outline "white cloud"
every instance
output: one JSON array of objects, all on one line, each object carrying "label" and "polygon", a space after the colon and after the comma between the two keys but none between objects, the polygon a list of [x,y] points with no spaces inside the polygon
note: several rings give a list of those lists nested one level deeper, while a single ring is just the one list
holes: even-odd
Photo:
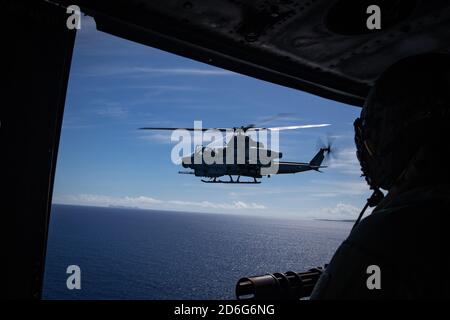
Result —
[{"label": "white cloud", "polygon": [[284,112],[286,113],[278,113],[274,115],[266,116],[260,116],[258,117],[256,122],[258,126],[268,123],[271,123],[275,121],[278,122],[299,121],[303,121],[303,118],[299,117],[294,113],[288,113]]},{"label": "white cloud", "polygon": [[331,160],[329,164],[329,169],[334,169],[342,173],[349,174],[354,174],[361,175],[360,165],[358,160],[356,156],[356,151],[355,147],[349,147],[351,148],[346,148],[338,151],[336,155],[336,159]]},{"label": "white cloud", "polygon": [[121,66],[111,66],[109,67],[104,67],[90,68],[80,75],[89,76],[129,76],[136,77],[146,76],[144,77],[153,76],[224,76],[237,75],[233,72],[216,68],[163,68],[143,67],[133,66],[135,67]]},{"label": "white cloud", "polygon": [[257,190],[243,187],[235,187],[232,191],[228,192],[229,196],[234,198],[247,197],[260,195],[264,195],[271,196],[269,195],[297,194],[306,197],[331,197],[356,196],[360,197],[365,195],[369,195],[370,191],[369,187],[362,179],[359,181],[327,181],[312,179],[307,182],[302,186],[292,187],[287,189],[283,187],[263,186]]},{"label": "white cloud", "polygon": [[234,201],[230,203],[215,203],[207,201],[195,202],[189,201],[185,201],[173,200],[168,202],[168,203],[182,206],[191,206],[207,208],[222,209],[265,209],[267,208],[263,205],[255,203],[247,203],[240,201]]},{"label": "white cloud", "polygon": [[145,209],[158,209],[162,208],[169,209],[178,209],[189,210],[193,208],[214,209],[237,210],[263,210],[268,208],[264,205],[252,202],[234,201],[227,203],[219,203],[208,201],[195,201],[173,200],[162,200],[151,197],[145,196],[129,197],[131,196],[119,197],[114,197],[105,195],[89,194],[81,194],[77,195],[72,195],[54,196],[53,203],[79,205],[102,206],[116,206],[135,207]]},{"label": "white cloud", "polygon": [[149,134],[141,136],[138,138],[140,139],[152,142],[160,143],[165,144],[172,144],[171,137],[171,133],[163,134],[165,133],[152,133],[154,134]]},{"label": "white cloud", "polygon": [[308,189],[312,196],[321,197],[331,197],[354,196],[362,196],[368,194],[370,190],[366,182],[362,180],[353,182],[354,181],[326,181],[312,180],[311,183],[313,183],[315,186]]},{"label": "white cloud", "polygon": [[122,72],[128,73],[149,74],[167,76],[175,75],[176,76],[182,75],[195,76],[220,76],[235,75],[235,73],[226,70],[209,68],[160,68],[138,67],[132,67],[130,68],[126,68]]},{"label": "white cloud", "polygon": [[204,91],[204,88],[188,86],[172,85],[130,85],[125,88],[134,89],[138,89],[150,91],[153,95],[165,93],[170,92],[170,93],[177,92],[193,92]]},{"label": "white cloud", "polygon": [[124,108],[120,106],[109,106],[98,110],[97,113],[98,114],[102,116],[110,117],[115,118],[120,118],[126,116],[128,113],[128,111]]},{"label": "white cloud", "polygon": [[121,206],[140,207],[144,208],[155,204],[159,204],[163,201],[151,197],[143,196],[131,197],[127,196],[123,197],[113,197],[105,195],[89,194],[79,194],[77,195],[69,195],[59,196],[55,197],[54,201],[55,203],[68,204],[91,205],[96,206]]},{"label": "white cloud", "polygon": [[359,213],[360,209],[352,205],[343,203],[338,203],[335,207],[327,208],[323,208],[322,211],[326,214],[332,216],[340,216],[353,217],[357,217],[358,213]]},{"label": "white cloud", "polygon": [[361,209],[352,205],[344,203],[338,203],[333,207],[323,207],[317,210],[310,214],[314,218],[343,220],[344,219],[356,219],[360,213]]}]

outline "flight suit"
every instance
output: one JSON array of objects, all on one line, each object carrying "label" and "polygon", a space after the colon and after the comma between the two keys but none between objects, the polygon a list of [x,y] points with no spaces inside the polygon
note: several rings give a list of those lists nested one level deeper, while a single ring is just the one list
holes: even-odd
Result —
[{"label": "flight suit", "polygon": [[[411,189],[383,202],[351,232],[349,236],[340,246],[316,285],[311,296],[311,300],[318,299],[421,299],[450,298],[449,264],[450,248],[450,185],[439,185]],[[375,282],[380,288],[374,287]],[[373,271],[379,267],[379,272]]]}]

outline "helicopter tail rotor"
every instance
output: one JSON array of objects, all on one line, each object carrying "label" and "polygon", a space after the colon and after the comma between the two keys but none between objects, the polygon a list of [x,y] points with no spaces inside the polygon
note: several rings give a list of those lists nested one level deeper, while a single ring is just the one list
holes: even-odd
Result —
[{"label": "helicopter tail rotor", "polygon": [[325,142],[321,139],[319,137],[318,142],[318,147],[319,149],[324,151],[325,159],[328,160],[332,160],[337,158],[337,150],[335,146],[334,145],[335,139],[336,137],[330,134],[327,134]]}]

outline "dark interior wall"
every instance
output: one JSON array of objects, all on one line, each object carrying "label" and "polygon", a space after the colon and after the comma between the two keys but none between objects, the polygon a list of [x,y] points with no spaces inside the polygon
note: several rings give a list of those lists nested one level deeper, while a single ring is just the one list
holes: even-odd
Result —
[{"label": "dark interior wall", "polygon": [[[450,1],[446,0],[249,0],[242,1],[231,0],[78,0],[77,3],[85,13],[94,16],[98,30],[136,42],[154,47],[209,64],[348,104],[362,106],[368,93],[374,82],[388,67],[404,58],[415,55],[434,52],[448,53],[450,49],[448,40],[450,36]],[[380,5],[382,29],[369,30],[366,22],[369,16],[366,11],[369,5]],[[72,4],[72,0],[52,0],[67,5]]]},{"label": "dark interior wall", "polygon": [[0,1],[1,16],[0,29],[2,45],[0,118],[1,164],[1,179],[2,187],[0,207],[2,235],[2,255],[7,263],[7,273],[2,276],[7,286],[6,294],[8,298],[40,298],[45,258],[45,252],[53,182],[69,72],[76,31],[66,28],[67,13],[65,9],[42,1]]}]

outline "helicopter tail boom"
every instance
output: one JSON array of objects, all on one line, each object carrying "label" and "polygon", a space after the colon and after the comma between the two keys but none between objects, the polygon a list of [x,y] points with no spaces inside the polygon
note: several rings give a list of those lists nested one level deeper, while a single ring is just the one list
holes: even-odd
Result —
[{"label": "helicopter tail boom", "polygon": [[320,168],[325,168],[328,166],[321,166],[325,158],[326,154],[330,152],[330,147],[322,147],[317,153],[309,163],[295,162],[278,162],[275,170],[277,171],[272,174],[289,174],[308,171],[313,170],[320,172]]},{"label": "helicopter tail boom", "polygon": [[319,171],[320,168],[325,168],[325,166],[320,166],[312,165],[308,163],[292,162],[278,162],[278,165],[273,169],[275,170],[272,174],[290,174],[313,170]]}]

